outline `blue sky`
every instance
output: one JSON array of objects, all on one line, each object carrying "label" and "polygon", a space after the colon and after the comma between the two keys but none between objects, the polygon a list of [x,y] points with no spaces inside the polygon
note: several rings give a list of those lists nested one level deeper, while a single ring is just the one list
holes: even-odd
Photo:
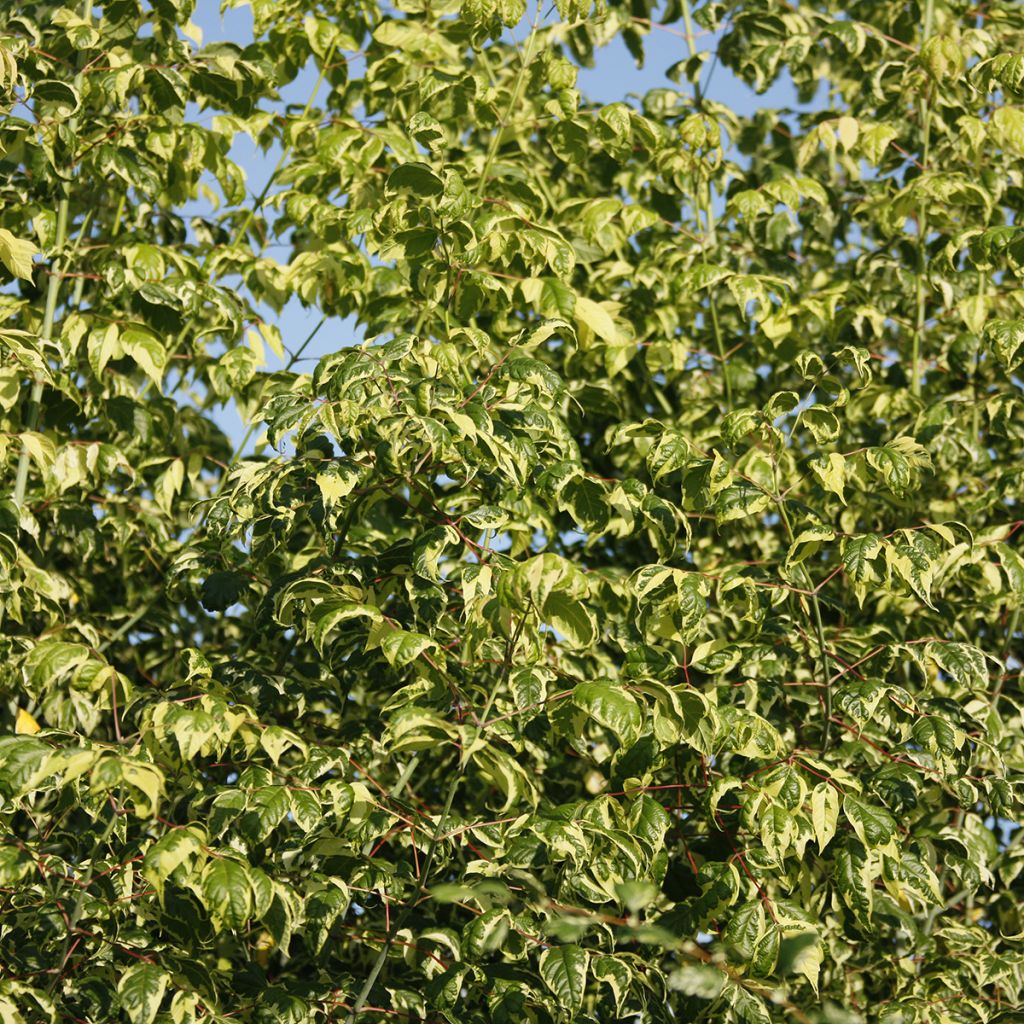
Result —
[{"label": "blue sky", "polygon": [[[645,36],[646,63],[640,69],[619,38],[595,54],[595,68],[581,70],[577,87],[590,100],[608,103],[625,99],[631,94],[639,97],[654,87],[684,88],[665,77],[666,70],[689,55],[681,23],[653,29]],[[726,68],[709,58],[704,65],[704,95],[745,116],[763,108],[798,107],[795,91],[788,80],[781,80],[760,96],[736,79]],[[243,45],[252,37],[252,19],[249,7],[240,7],[220,13],[216,0],[199,0],[193,20],[203,33],[203,44],[227,40]],[[246,136],[240,136],[231,154],[246,173],[248,191],[255,196],[261,192],[279,156],[277,149],[263,155]],[[319,314],[293,300],[279,316],[266,313],[280,328],[286,349],[296,349],[319,322]],[[295,369],[310,370],[317,358],[359,338],[354,324],[333,322],[325,326],[305,351],[307,358]],[[310,67],[282,92],[283,99],[305,105],[317,79]],[[215,418],[237,443],[246,429],[233,405],[216,410]],[[713,50],[717,39],[706,32],[695,39],[699,50]],[[520,40],[524,39],[529,25],[525,20],[512,34]],[[268,351],[269,371],[284,365]]]}]

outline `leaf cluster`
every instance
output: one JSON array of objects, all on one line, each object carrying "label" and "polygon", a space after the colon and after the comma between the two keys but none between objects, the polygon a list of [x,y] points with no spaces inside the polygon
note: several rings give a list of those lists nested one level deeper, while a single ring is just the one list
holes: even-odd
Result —
[{"label": "leaf cluster", "polygon": [[[399,1020],[478,1022],[1011,1022],[1024,1006],[1021,898],[1022,494],[1024,11],[1014,0],[620,2],[495,0],[251,0],[252,38],[204,45],[189,0],[21,3],[0,15],[0,462],[12,484],[0,505],[0,1016],[6,1021],[268,1022]],[[669,32],[685,52],[663,87],[604,105],[586,100],[576,78],[620,38],[639,62],[652,32]],[[741,114],[711,100],[716,63],[758,92],[788,75],[805,108]],[[266,182],[247,182],[233,144],[241,133],[277,164]],[[237,444],[216,424],[226,404],[252,426]],[[317,325],[306,339],[280,331],[297,303]],[[300,85],[314,85],[305,106],[281,100]]]}]

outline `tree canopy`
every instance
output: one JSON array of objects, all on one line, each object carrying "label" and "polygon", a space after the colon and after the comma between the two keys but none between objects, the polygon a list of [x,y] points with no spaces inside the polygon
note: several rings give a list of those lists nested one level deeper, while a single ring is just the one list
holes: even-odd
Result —
[{"label": "tree canopy", "polygon": [[[189,1024],[329,1021],[929,1024],[1018,1021],[1024,1006],[1021,633],[1024,415],[1024,7],[1015,0],[553,0],[251,0],[252,38],[204,44],[189,0],[23,1],[0,12],[0,561],[0,1020]],[[576,74],[620,38],[639,63],[653,31],[679,42],[663,88],[600,105],[579,92]],[[761,92],[788,77],[803,106],[743,116],[712,98],[716,66]],[[310,339],[281,334],[280,311],[298,299],[330,354],[307,364]],[[265,181],[247,181],[233,145],[244,134],[277,165]],[[218,408],[235,405],[252,429],[232,439],[215,422]],[[308,103],[282,99],[281,90],[314,77]]]}]

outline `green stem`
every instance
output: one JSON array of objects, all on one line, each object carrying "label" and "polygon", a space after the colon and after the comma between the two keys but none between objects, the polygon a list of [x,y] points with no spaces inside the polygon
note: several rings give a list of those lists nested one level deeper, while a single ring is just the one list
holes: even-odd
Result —
[{"label": "green stem", "polygon": [[[830,745],[833,707],[832,702],[832,680],[831,663],[827,648],[819,601],[812,578],[802,562],[798,565],[805,588],[809,592],[806,596],[811,607],[813,619],[813,625],[819,646],[822,678],[824,685],[823,701],[825,718],[822,740],[821,752],[825,753]],[[776,499],[781,517],[791,545],[795,535],[785,505],[785,499],[778,493]],[[776,481],[776,491],[778,491],[777,465],[773,460],[773,471]],[[800,595],[800,603],[806,616],[807,612],[803,599],[804,595]]]},{"label": "green stem", "polygon": [[[413,908],[411,900],[404,907],[393,923],[363,985],[354,1002],[346,1019],[346,1024],[353,1024],[365,1005],[382,970],[395,937],[404,925]],[[444,833],[458,787],[464,775],[467,762],[463,760],[450,782],[441,814],[434,829],[420,875],[420,889],[426,886],[440,840]],[[505,660],[501,673],[490,693],[483,712],[477,719],[477,725],[473,736],[464,749],[471,750],[484,731],[487,717],[499,691],[505,683],[511,670],[512,658],[529,614],[529,609],[522,617],[508,643]],[[408,766],[396,786],[404,785],[405,775],[411,775],[413,765]]]},{"label": "green stem", "polygon": [[119,198],[111,231],[111,240],[116,239],[120,231],[121,223],[125,207],[126,197],[126,193],[123,191]]},{"label": "green stem", "polygon": [[79,894],[68,919],[66,936],[60,963],[49,987],[49,993],[53,992],[61,980],[70,952],[73,934],[81,917],[90,884],[95,873],[96,861],[102,847],[109,839],[114,829],[119,815],[116,806],[112,800],[111,815],[106,827],[94,844],[89,860],[89,866],[83,878],[78,882]]},{"label": "green stem", "polygon": [[101,644],[97,649],[100,653],[104,652],[116,643],[138,623],[146,614],[155,602],[155,598],[135,611],[110,638]]},{"label": "green stem", "polygon": [[[826,752],[831,741],[832,708],[831,666],[826,644],[819,600],[816,593],[810,593],[810,602],[813,612],[820,652],[825,689],[823,694],[825,719],[822,742],[822,753]],[[806,589],[814,591],[813,582],[807,569],[801,564],[802,574],[806,582]]]},{"label": "green stem", "polygon": [[[1008,674],[1008,661],[1014,637],[1020,622],[1020,607],[1014,609],[1010,617],[1006,635],[999,659],[1003,669],[1002,676],[995,685],[989,699],[990,707],[995,708]],[[963,889],[944,904],[932,908],[925,922],[923,930],[925,935],[930,933],[939,915],[943,910],[952,908],[963,897],[970,899],[973,894]],[[959,830],[964,824],[967,812],[961,806],[954,814],[951,825],[954,830]],[[944,865],[939,875],[939,887],[941,892],[945,890],[949,874],[948,866]],[[1024,835],[1023,829],[1016,836]]]},{"label": "green stem", "polygon": [[[394,938],[403,926],[414,905],[409,901],[394,922],[348,1015],[347,1024],[353,1024],[368,1000],[374,985],[383,968]],[[442,812],[435,827],[420,876],[422,885],[426,882],[442,834],[445,828],[455,795],[463,773],[461,768],[451,780]]]},{"label": "green stem", "polygon": [[[703,264],[707,266],[707,245],[715,243],[715,232],[710,182],[707,183],[707,200],[700,193],[700,183],[694,180],[694,210],[698,231],[702,235],[701,254]],[[715,341],[722,369],[724,388],[727,410],[731,411],[733,404],[732,386],[726,369],[726,354],[712,285],[708,290],[710,314]],[[697,50],[689,0],[683,0],[682,9],[687,46],[690,57],[696,56]],[[698,110],[702,107],[703,99],[699,80],[693,83],[694,87],[695,104]],[[707,219],[707,230],[706,235],[701,222],[701,211]]]},{"label": "green stem", "polygon": [[674,416],[675,412],[665,395],[663,388],[656,383],[645,358],[637,360],[641,373],[650,392],[661,407],[666,416],[670,417]]},{"label": "green stem", "polygon": [[[682,0],[682,10],[684,22],[684,27],[687,45],[690,57],[693,58],[697,52],[689,0]],[[702,95],[698,76],[698,80],[693,83],[695,96],[695,101],[698,108],[702,106]]]},{"label": "green stem", "polygon": [[[353,1024],[367,1002],[378,977],[382,970],[394,938],[403,926],[413,908],[412,902],[406,904],[402,911],[395,920],[385,939],[384,944],[373,964],[347,1018],[347,1024]],[[453,778],[449,786],[444,806],[432,836],[421,874],[421,884],[427,879],[436,851],[445,828],[458,786],[462,778],[463,773],[461,769]]]},{"label": "green stem", "polygon": [[[76,256],[92,219],[93,211],[88,209],[83,217],[77,236],[70,252],[66,258],[65,263],[70,264],[72,258]],[[71,307],[76,310],[80,309],[85,281],[85,276],[81,276],[76,279],[71,300]]]},{"label": "green stem", "polygon": [[[291,142],[282,144],[282,152],[263,188],[257,197],[254,206],[247,211],[246,217],[232,241],[232,248],[240,242],[248,230],[257,212],[261,210],[266,199],[291,150]],[[318,76],[300,117],[307,117],[323,82],[329,65],[336,47],[332,44],[321,66]]]},{"label": "green stem", "polygon": [[[925,273],[926,269],[927,212],[923,203],[918,212],[918,270],[916,282],[916,320],[912,348],[912,362],[911,391],[916,398],[921,396],[921,365],[926,315]],[[931,111],[926,95],[922,94],[919,106],[923,137],[922,150],[922,174],[927,170],[930,153],[930,133]],[[922,43],[931,37],[933,17],[933,0],[926,0]]]},{"label": "green stem", "polygon": [[[291,357],[282,372],[290,372],[295,365],[301,358],[308,345],[312,342],[326,321],[328,315],[324,314]],[[245,436],[236,449],[232,456],[230,464],[232,466],[236,463],[244,450],[245,445],[251,436],[257,425],[258,421],[251,424]],[[257,455],[262,445],[257,445],[256,451]]]},{"label": "green stem", "polygon": [[[213,497],[218,497],[225,486],[228,476],[228,472],[236,465],[258,425],[264,421],[256,418],[249,426],[245,434],[234,450],[230,458],[227,469],[221,479],[219,487]],[[300,346],[292,355],[282,372],[289,372],[301,357],[306,348],[310,344],[326,321],[328,315],[324,314]],[[255,454],[258,454],[263,445],[257,445]],[[205,513],[201,522],[205,522],[206,517]]]},{"label": "green stem", "polygon": [[[62,263],[55,260],[48,281],[43,322],[40,339],[44,348],[52,339],[56,307],[60,284]],[[33,431],[37,427],[44,382],[40,376],[33,380],[26,417],[25,427],[27,431]],[[30,456],[27,447],[23,447],[18,463],[14,493],[14,501],[18,506],[23,503],[27,486]],[[57,224],[55,242],[55,252],[60,253],[66,241],[69,200],[66,196],[59,201],[57,212]]]},{"label": "green stem", "polygon": [[727,411],[731,411],[733,407],[733,397],[731,381],[727,369],[727,359],[717,312],[717,307],[712,286],[709,290],[709,306],[716,345],[722,368],[722,373]]},{"label": "green stem", "polygon": [[[389,797],[395,799],[399,798],[410,780],[414,774],[419,762],[419,755],[417,752],[410,760],[396,782],[388,792]],[[362,849],[363,856],[368,856],[376,843],[376,836],[365,842]]]},{"label": "green stem", "polygon": [[[707,244],[714,245],[716,240],[710,179],[707,183],[707,197],[701,196],[700,183],[694,180],[694,209],[698,230],[702,237],[702,262],[707,266]],[[733,404],[732,386],[727,371],[727,362],[722,334],[718,316],[713,287],[708,290],[710,312],[714,336],[722,370],[727,410],[731,411]],[[696,57],[697,51],[689,0],[683,0],[682,9],[687,47],[691,58]],[[699,78],[694,84],[695,105],[698,109],[702,109],[703,99]],[[708,221],[706,235],[701,224],[701,210]]]},{"label": "green stem", "polygon": [[[694,212],[698,230],[701,236],[701,259],[704,266],[708,266],[707,249],[709,243],[714,244],[715,234],[710,198],[710,184],[708,203],[704,203],[699,193],[700,188],[699,183],[694,181]],[[727,370],[727,360],[722,333],[718,316],[714,292],[715,285],[708,285],[709,309],[714,337],[722,370],[724,393],[727,411],[731,411],[733,407],[733,396],[731,383]],[[707,231],[705,232],[701,217],[702,208],[707,221]]]},{"label": "green stem", "polygon": [[[43,321],[40,337],[43,349],[52,339],[56,308],[64,262],[61,258],[63,248],[66,242],[69,210],[69,199],[66,190],[57,205],[57,222],[54,249],[55,259],[48,279]],[[34,431],[37,425],[44,384],[43,378],[36,377],[32,384],[25,424],[28,431]],[[23,446],[19,459],[13,497],[16,505],[22,505],[26,493],[30,459],[28,449]],[[91,21],[92,0],[84,0],[82,14],[84,20]],[[84,74],[79,70],[74,80],[75,91],[80,93]],[[70,134],[74,137],[78,119],[72,116],[68,123]]]},{"label": "green stem", "polygon": [[[700,194],[699,182],[695,184],[695,211],[698,227],[702,235],[702,260],[707,266],[707,244],[714,245],[716,238],[710,180],[708,181],[706,198]],[[709,304],[714,336],[722,368],[727,409],[731,411],[733,404],[732,386],[726,368],[727,362],[714,294],[713,287],[709,291]],[[691,59],[697,53],[689,0],[683,0],[683,14],[687,46]],[[699,81],[694,82],[695,102],[698,109],[702,108],[703,98]],[[707,222],[707,231],[705,236],[700,224],[700,212],[702,208]]]},{"label": "green stem", "polygon": [[507,110],[491,139],[477,188],[477,198],[483,196],[488,180],[488,174],[500,144],[503,131],[519,100],[526,73],[533,59],[533,50],[541,19],[542,9],[542,0],[538,0],[535,14],[525,48],[522,61],[515,81]]},{"label": "green stem", "polygon": [[[981,352],[979,344],[975,349],[972,371],[972,392],[973,396],[972,409],[972,444],[981,447],[980,428],[979,385],[979,375]],[[987,282],[987,276],[984,272],[979,274],[978,287],[978,297],[983,298]]]},{"label": "green stem", "polygon": [[1010,617],[1006,636],[1000,659],[1003,669],[1001,676],[993,688],[990,698],[990,705],[995,706],[1000,696],[1009,673],[1007,664],[1014,636],[1020,623],[1020,607],[1014,609]]}]

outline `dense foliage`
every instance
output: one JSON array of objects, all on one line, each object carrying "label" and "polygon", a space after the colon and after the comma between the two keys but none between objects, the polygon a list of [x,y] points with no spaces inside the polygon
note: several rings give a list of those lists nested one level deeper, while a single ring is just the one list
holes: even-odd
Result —
[{"label": "dense foliage", "polygon": [[[1011,1022],[1024,1010],[1021,663],[1023,382],[1014,374],[1024,355],[1024,7],[1014,0],[706,0],[559,0],[527,9],[527,0],[253,0],[254,38],[204,46],[186,0],[14,1],[0,13],[0,455],[8,482],[0,509],[0,815],[0,1017],[4,1022],[416,1020],[438,1022]],[[576,91],[576,74],[619,35],[639,61],[650,32],[674,32],[680,55],[663,88],[599,107]],[[789,75],[812,114],[767,110],[743,118],[709,98],[716,64],[759,90]],[[303,338],[280,337],[277,315],[294,296],[313,309],[332,353],[308,367]],[[231,152],[240,132],[278,161],[268,181],[247,183]],[[234,446],[212,416],[234,402],[254,430]],[[278,95],[312,66],[318,79],[304,107]],[[265,372],[264,347],[287,354],[285,370]]]}]

